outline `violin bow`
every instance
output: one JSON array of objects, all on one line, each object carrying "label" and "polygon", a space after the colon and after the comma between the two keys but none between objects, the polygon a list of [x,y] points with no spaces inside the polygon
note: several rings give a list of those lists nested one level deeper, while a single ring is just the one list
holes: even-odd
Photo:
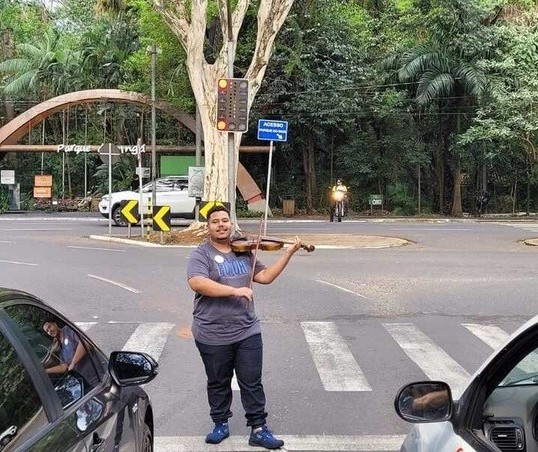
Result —
[{"label": "violin bow", "polygon": [[262,217],[260,222],[259,233],[257,238],[256,245],[253,256],[253,260],[252,264],[250,280],[249,287],[250,288],[252,289],[253,284],[254,274],[259,246],[261,241],[262,230],[263,224],[263,217]]}]

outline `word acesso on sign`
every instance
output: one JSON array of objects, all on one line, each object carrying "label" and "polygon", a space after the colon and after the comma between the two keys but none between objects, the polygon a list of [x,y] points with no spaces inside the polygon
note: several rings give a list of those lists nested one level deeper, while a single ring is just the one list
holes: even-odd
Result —
[{"label": "word acesso on sign", "polygon": [[[57,147],[57,152],[73,152],[78,155],[80,153],[87,153],[91,152],[91,146],[87,145],[71,145],[59,144]],[[121,145],[117,146],[121,154],[126,154],[137,155],[140,153],[145,153],[145,144],[140,146],[134,145],[131,146],[127,145]],[[106,153],[104,147],[106,145],[101,145],[97,151],[100,152]]]},{"label": "word acesso on sign", "polygon": [[262,131],[274,131],[274,129],[285,129],[288,125],[282,122],[276,122],[264,121],[262,125],[261,124],[259,130]]}]

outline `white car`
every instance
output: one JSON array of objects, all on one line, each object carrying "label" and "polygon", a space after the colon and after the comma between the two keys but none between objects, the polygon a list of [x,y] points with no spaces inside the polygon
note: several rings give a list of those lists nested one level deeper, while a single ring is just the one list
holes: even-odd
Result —
[{"label": "white car", "polygon": [[[170,206],[170,215],[174,217],[194,218],[195,208],[195,197],[188,197],[188,176],[169,176],[156,179],[156,206]],[[121,201],[135,200],[140,203],[140,194],[137,189],[136,191],[130,191],[112,192],[110,202],[108,195],[104,195],[98,205],[100,213],[107,219],[109,216],[109,205],[112,213],[112,219],[117,226],[127,226],[127,222],[123,220],[120,211],[120,205]],[[144,212],[147,212],[151,203],[152,195],[152,181],[142,187],[143,204]]]},{"label": "white car", "polygon": [[5,432],[0,433],[0,450],[1,450],[14,438],[17,433],[18,429],[16,425],[12,425],[4,431]]},{"label": "white car", "polygon": [[449,384],[431,381],[408,384],[401,389],[395,399],[395,410],[402,419],[414,424],[401,447],[401,451],[410,452],[471,452],[475,451],[538,452],[538,315],[521,327],[489,358],[473,376],[458,400],[454,402]]}]

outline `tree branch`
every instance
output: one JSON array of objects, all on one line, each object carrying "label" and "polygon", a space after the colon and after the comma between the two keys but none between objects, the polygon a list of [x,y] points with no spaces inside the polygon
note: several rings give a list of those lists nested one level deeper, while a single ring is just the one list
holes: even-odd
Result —
[{"label": "tree branch", "polygon": [[250,80],[249,99],[250,106],[261,84],[271,55],[273,50],[273,44],[277,34],[281,28],[293,4],[294,0],[274,0],[260,2],[257,19],[258,23],[258,30],[255,50],[253,56],[251,63],[245,77]]},{"label": "tree branch", "polygon": [[[189,43],[189,37],[191,34],[191,26],[189,22],[187,12],[185,6],[185,0],[152,0],[156,10],[160,12],[173,33],[178,37],[185,50],[187,50]],[[195,7],[192,5],[191,9]]]}]

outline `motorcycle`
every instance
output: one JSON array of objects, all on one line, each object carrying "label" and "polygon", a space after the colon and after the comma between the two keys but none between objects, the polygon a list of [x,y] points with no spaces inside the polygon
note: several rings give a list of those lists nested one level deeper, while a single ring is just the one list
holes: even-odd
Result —
[{"label": "motorcycle", "polygon": [[330,216],[330,220],[332,223],[336,217],[336,222],[341,222],[342,218],[345,214],[345,203],[346,193],[342,191],[337,190],[332,192],[332,198],[333,202],[331,208]]}]

